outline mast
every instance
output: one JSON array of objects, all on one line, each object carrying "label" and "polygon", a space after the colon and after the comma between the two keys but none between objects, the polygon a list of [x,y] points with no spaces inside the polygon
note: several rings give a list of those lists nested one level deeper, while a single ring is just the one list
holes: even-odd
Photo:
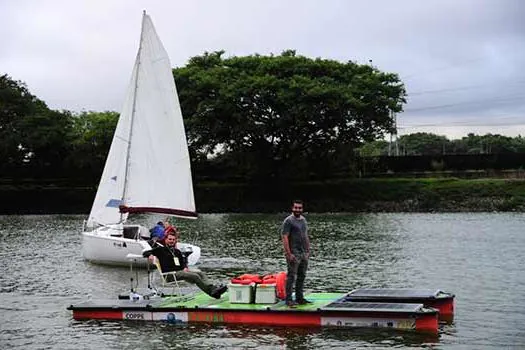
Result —
[{"label": "mast", "polygon": [[[136,64],[136,70],[134,79],[135,83],[133,95],[133,103],[131,116],[130,121],[130,128],[127,143],[126,162],[125,166],[124,183],[122,197],[121,199],[122,205],[127,193],[127,189],[129,166],[130,166],[129,161],[130,157],[131,141],[133,134],[134,123],[134,119],[136,112],[136,101],[138,86],[138,79],[140,67],[140,60],[143,42],[144,34],[144,25],[146,16],[146,12],[144,9],[143,16],[141,26],[141,32],[139,44],[139,48],[137,53]],[[123,222],[124,213],[121,212],[120,216],[121,216],[120,222]]]}]

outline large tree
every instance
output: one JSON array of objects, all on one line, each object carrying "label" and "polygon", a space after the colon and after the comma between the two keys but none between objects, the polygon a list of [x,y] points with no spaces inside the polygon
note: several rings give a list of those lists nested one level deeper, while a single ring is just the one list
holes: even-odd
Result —
[{"label": "large tree", "polygon": [[45,109],[45,104],[30,93],[25,84],[19,81],[14,80],[6,74],[0,76],[0,159],[2,159],[3,165],[19,165],[25,156],[21,146],[22,141],[20,121],[28,115],[32,115],[39,110]]},{"label": "large tree", "polygon": [[392,112],[401,112],[406,90],[397,75],[383,72],[372,66],[324,59],[313,59],[296,55],[294,51],[286,51],[278,56],[254,56],[223,58],[221,51],[191,58],[187,66],[173,70],[179,92],[182,109],[186,119],[187,131],[193,158],[206,157],[215,154],[231,160],[247,172],[267,175],[282,172],[295,175],[326,170],[335,163],[348,161],[354,147],[365,141],[372,141],[393,128]]},{"label": "large tree", "polygon": [[357,149],[359,156],[364,157],[374,157],[388,155],[389,145],[388,141],[382,140],[374,140],[376,141],[367,142]]},{"label": "large tree", "polygon": [[69,134],[71,122],[69,113],[50,110],[45,103],[30,93],[25,84],[14,80],[6,74],[0,77],[0,158],[5,166],[18,167],[24,164],[33,167],[60,167],[68,151]]},{"label": "large tree", "polygon": [[68,156],[70,152],[71,136],[71,114],[66,111],[60,111],[50,110],[46,108],[21,118],[19,122],[21,138],[21,149],[24,153],[24,161],[28,163],[33,167],[41,168],[54,168],[55,170],[49,169],[53,172],[62,168],[65,160]]},{"label": "large tree", "polygon": [[467,136],[457,140],[453,140],[457,153],[481,154],[494,153],[506,153],[523,152],[525,149],[523,146],[523,139],[519,137],[514,138],[497,134],[476,135],[470,132]]},{"label": "large tree", "polygon": [[71,158],[69,162],[77,168],[91,171],[95,174],[100,175],[109,151],[118,120],[119,114],[115,112],[108,111],[104,112],[91,112],[83,112],[73,117],[73,134]]},{"label": "large tree", "polygon": [[405,155],[434,155],[451,153],[450,141],[446,138],[448,137],[429,133],[419,132],[416,133],[404,135],[399,138],[399,146],[401,149],[401,153]]}]

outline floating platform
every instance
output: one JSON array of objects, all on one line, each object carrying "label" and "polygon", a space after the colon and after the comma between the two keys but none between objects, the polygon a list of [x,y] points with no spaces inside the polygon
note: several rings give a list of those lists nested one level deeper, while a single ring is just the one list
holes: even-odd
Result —
[{"label": "floating platform", "polygon": [[415,303],[422,304],[426,307],[434,308],[438,310],[440,320],[449,322],[453,320],[454,314],[454,294],[444,292],[440,290],[420,289],[356,289],[345,296],[342,300],[353,302],[374,302],[397,303]]},{"label": "floating platform", "polygon": [[386,328],[438,334],[438,310],[425,307],[423,303],[411,303],[359,302],[348,300],[349,293],[309,293],[305,297],[313,303],[290,308],[282,301],[272,304],[242,304],[230,303],[227,292],[219,299],[213,299],[201,291],[190,296],[178,297],[157,297],[147,300],[138,300],[92,301],[69,306],[67,310],[73,310],[73,319],[80,320],[96,319],[103,320],[162,321],[170,323],[246,324],[257,325],[301,327],[368,328]]}]

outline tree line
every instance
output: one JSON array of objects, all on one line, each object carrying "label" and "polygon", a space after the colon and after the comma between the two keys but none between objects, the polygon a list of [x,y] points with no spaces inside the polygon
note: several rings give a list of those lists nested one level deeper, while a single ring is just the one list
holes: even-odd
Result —
[{"label": "tree line", "polygon": [[[355,148],[367,141],[371,141],[392,130],[393,124],[392,113],[401,111],[406,95],[404,86],[396,74],[382,72],[371,66],[325,59],[313,59],[298,55],[292,49],[279,55],[262,56],[258,55],[224,58],[223,51],[208,53],[191,58],[186,66],[173,70],[185,123],[192,164],[198,177],[199,172],[227,171],[231,176],[254,178],[283,177],[312,172],[329,172],[348,163]],[[118,113],[109,111],[74,113],[66,110],[58,111],[48,108],[45,102],[30,93],[26,85],[5,74],[0,77],[0,156],[4,175],[8,170],[33,169],[61,174],[75,172],[85,175],[99,176],[104,163],[118,118]]]},{"label": "tree line", "polygon": [[420,132],[400,136],[398,140],[390,143],[384,140],[377,140],[366,143],[357,150],[358,154],[364,157],[389,156],[413,156],[436,155],[471,155],[494,154],[525,153],[525,137],[520,136],[512,137],[489,133],[484,135],[477,135],[470,133],[466,136],[459,139],[450,140],[445,136],[428,133]]},{"label": "tree line", "polygon": [[[338,171],[352,169],[356,155],[366,156],[381,155],[390,147],[386,141],[376,141],[394,130],[393,113],[401,113],[406,95],[405,88],[397,74],[383,72],[370,65],[301,56],[291,49],[278,55],[257,55],[223,58],[224,51],[208,53],[191,58],[186,66],[173,69],[173,74],[177,87],[185,124],[194,176],[198,178],[212,178],[219,173],[223,177],[258,180],[307,178],[312,174],[325,179]],[[65,110],[52,110],[44,102],[32,94],[24,83],[4,74],[0,78],[0,176],[84,177],[93,180],[99,179],[113,136],[119,114],[113,111],[76,113]],[[508,138],[499,135],[469,136],[457,142],[432,134],[402,135],[398,144],[404,154],[423,154],[430,152],[476,152],[476,147],[488,152],[512,151],[523,152],[523,138]]]},{"label": "tree line", "polygon": [[29,89],[23,82],[17,81],[5,74],[0,77],[0,174],[4,176],[16,176],[21,175],[61,177],[68,174],[72,176],[76,174],[93,175],[100,172],[104,164],[118,119],[118,112],[84,112],[76,114],[66,110],[59,111],[50,109],[45,102],[30,93]]}]

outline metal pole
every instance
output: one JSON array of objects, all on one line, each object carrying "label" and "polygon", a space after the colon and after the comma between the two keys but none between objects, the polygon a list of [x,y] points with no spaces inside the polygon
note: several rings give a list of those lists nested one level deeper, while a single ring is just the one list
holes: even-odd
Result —
[{"label": "metal pole", "polygon": [[392,136],[394,134],[390,133],[390,140],[388,148],[388,156],[391,156],[392,152],[391,153],[392,145],[392,141],[393,143]]},{"label": "metal pole", "polygon": [[397,120],[397,114],[393,113],[394,117],[395,135],[396,135],[395,142],[395,155],[398,156],[399,156],[399,148],[398,137]]}]

